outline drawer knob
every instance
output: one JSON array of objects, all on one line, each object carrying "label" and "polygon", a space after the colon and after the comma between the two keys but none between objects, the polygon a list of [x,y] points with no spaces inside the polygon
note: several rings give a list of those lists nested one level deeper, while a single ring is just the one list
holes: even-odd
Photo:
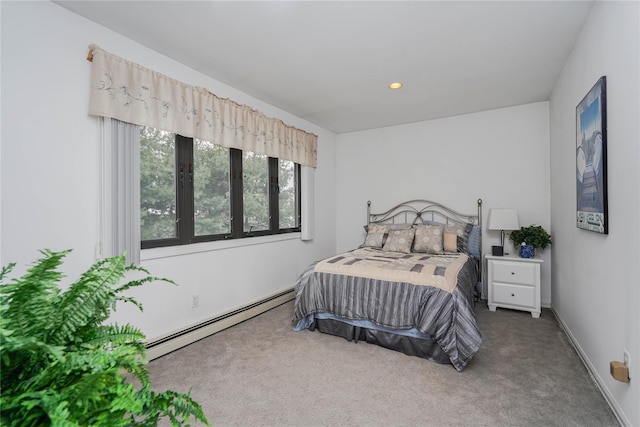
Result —
[{"label": "drawer knob", "polygon": [[514,273],[516,272],[511,272],[512,275],[516,274]]},{"label": "drawer knob", "polygon": [[516,294],[512,293],[511,296],[514,297],[515,295]]}]

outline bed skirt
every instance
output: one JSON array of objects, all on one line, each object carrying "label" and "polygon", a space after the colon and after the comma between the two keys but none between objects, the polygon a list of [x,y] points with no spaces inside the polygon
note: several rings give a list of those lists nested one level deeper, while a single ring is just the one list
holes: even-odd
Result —
[{"label": "bed skirt", "polygon": [[438,343],[428,338],[417,338],[369,328],[351,325],[334,319],[323,319],[315,318],[308,328],[311,331],[317,330],[323,333],[342,337],[350,341],[357,342],[362,341],[404,353],[410,356],[415,356],[439,363],[451,364],[450,360],[446,353],[444,353]]}]

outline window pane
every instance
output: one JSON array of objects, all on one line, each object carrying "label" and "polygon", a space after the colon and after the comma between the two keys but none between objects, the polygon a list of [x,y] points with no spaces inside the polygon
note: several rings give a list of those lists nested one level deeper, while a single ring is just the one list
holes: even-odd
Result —
[{"label": "window pane", "polygon": [[230,162],[229,149],[209,142],[194,139],[194,228],[196,236],[206,235],[227,234],[231,231],[230,210],[230,185],[229,178]]},{"label": "window pane", "polygon": [[175,134],[148,127],[140,126],[140,205],[141,240],[152,240],[177,237],[176,218],[175,151]]},{"label": "window pane", "polygon": [[268,157],[264,155],[258,155],[248,152],[243,152],[243,162],[242,166],[243,170],[243,228],[244,232],[267,230],[269,229],[269,216],[268,209],[269,201],[268,190],[269,186],[268,171]]},{"label": "window pane", "polygon": [[294,228],[299,226],[298,221],[297,208],[298,204],[296,198],[295,165],[293,161],[278,160],[279,204],[279,229]]}]

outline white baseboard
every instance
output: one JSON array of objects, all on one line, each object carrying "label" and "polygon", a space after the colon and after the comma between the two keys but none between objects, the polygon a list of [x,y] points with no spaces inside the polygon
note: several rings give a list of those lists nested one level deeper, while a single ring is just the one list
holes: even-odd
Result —
[{"label": "white baseboard", "polygon": [[281,293],[276,294],[235,310],[223,314],[183,329],[163,337],[158,338],[150,342],[146,343],[147,348],[146,357],[149,361],[158,358],[178,349],[193,343],[265,312],[289,301],[295,298],[294,290],[290,289]]},{"label": "white baseboard", "polygon": [[562,319],[552,306],[551,308],[552,311],[559,323],[561,327],[569,339],[592,378],[612,410],[614,414],[622,426],[631,427],[631,423],[607,388],[605,383],[587,356],[570,330]]}]

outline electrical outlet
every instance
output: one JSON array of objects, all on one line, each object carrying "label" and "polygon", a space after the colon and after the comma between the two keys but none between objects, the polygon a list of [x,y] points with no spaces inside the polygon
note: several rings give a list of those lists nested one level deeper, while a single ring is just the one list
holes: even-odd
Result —
[{"label": "electrical outlet", "polygon": [[630,367],[630,355],[628,351],[626,350],[624,350],[624,365],[626,366],[629,373],[628,374],[629,378],[631,378]]},{"label": "electrical outlet", "polygon": [[193,296],[192,294],[192,308],[198,308],[199,306],[199,296],[198,294],[194,294]]}]

